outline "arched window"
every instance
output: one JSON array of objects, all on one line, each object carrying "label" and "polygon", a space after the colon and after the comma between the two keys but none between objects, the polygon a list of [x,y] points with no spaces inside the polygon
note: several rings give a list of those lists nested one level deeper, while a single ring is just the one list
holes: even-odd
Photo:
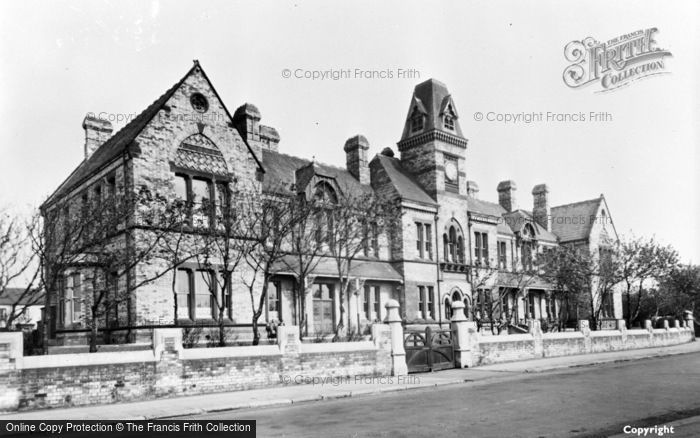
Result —
[{"label": "arched window", "polygon": [[444,300],[444,309],[445,319],[450,320],[452,316],[451,301],[449,297],[445,297]]},{"label": "arched window", "polygon": [[446,296],[443,301],[444,307],[444,314],[446,319],[449,320],[452,318],[452,303],[459,301],[463,301],[465,305],[464,311],[467,316],[469,315],[469,303],[467,297],[462,294],[459,290],[455,289],[450,295]]},{"label": "arched window", "polygon": [[446,227],[446,231],[443,235],[444,255],[445,262],[456,263],[464,263],[464,240],[461,228],[455,220],[452,220],[450,224]]},{"label": "arched window", "polygon": [[322,181],[315,186],[314,196],[314,200],[319,208],[315,213],[316,239],[317,243],[321,243],[325,239],[326,243],[333,244],[334,226],[332,211],[329,207],[337,203],[338,199],[335,190],[328,182]]},{"label": "arched window", "polygon": [[448,261],[449,259],[448,241],[447,234],[443,234],[443,245],[444,255],[443,257],[445,261]]},{"label": "arched window", "polygon": [[410,118],[411,124],[411,134],[422,130],[424,126],[424,116],[417,107],[414,107]]},{"label": "arched window", "polygon": [[459,236],[457,240],[457,252],[458,262],[460,263],[464,263],[464,258],[463,260],[464,254],[464,248],[463,237]]},{"label": "arched window", "polygon": [[336,204],[338,201],[334,188],[328,183],[324,181],[317,184],[315,189],[314,198],[317,201],[326,204]]}]

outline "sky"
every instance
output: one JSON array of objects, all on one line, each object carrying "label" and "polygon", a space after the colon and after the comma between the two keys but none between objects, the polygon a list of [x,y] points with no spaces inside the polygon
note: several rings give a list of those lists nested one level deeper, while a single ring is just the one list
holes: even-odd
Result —
[{"label": "sky", "polygon": [[[249,101],[260,109],[263,124],[275,127],[281,135],[280,152],[344,166],[343,142],[357,133],[368,137],[371,156],[388,146],[394,148],[401,135],[414,85],[432,77],[446,84],[457,107],[461,129],[468,140],[466,176],[480,185],[480,198],[497,202],[497,182],[510,178],[517,183],[520,208],[532,209],[532,186],[547,182],[552,206],[595,198],[604,193],[618,234],[652,237],[679,250],[682,261],[700,263],[700,153],[700,2],[633,1],[542,2],[518,1],[364,2],[288,1],[270,2],[160,1],[17,1],[0,3],[0,118],[0,205],[20,212],[40,204],[83,159],[84,132],[80,125],[87,112],[128,115],[140,112],[186,73],[197,58],[230,111]],[[608,93],[596,93],[595,87],[568,88],[561,77],[568,64],[563,49],[569,42],[591,37],[603,42],[648,27],[657,28],[656,45],[673,53],[664,59],[666,74],[649,77]],[[510,113],[584,114],[586,121],[501,122],[477,119]],[[304,78],[317,72],[349,69],[352,77],[333,80]],[[591,112],[604,112],[606,121],[590,121]]]}]

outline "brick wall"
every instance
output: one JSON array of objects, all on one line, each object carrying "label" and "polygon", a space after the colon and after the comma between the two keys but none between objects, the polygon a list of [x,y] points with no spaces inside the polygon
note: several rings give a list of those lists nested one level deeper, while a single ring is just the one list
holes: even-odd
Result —
[{"label": "brick wall", "polygon": [[286,326],[287,332],[294,335],[280,340],[280,345],[189,349],[182,349],[181,329],[156,329],[153,340],[153,350],[106,353],[91,353],[24,357],[17,360],[15,351],[22,338],[0,333],[0,412],[21,410],[89,405],[142,400],[173,396],[253,389],[303,381],[311,377],[340,377],[370,375],[390,375],[392,370],[391,346],[388,340],[390,333],[385,330],[373,330],[377,336],[374,341],[322,344],[301,344],[298,340],[298,327]]},{"label": "brick wall", "polygon": [[[695,337],[694,331],[685,323],[662,329],[627,330],[623,328],[619,330],[601,331],[592,332],[586,328],[575,332],[542,333],[538,322],[534,321],[530,333],[521,335],[488,336],[482,337],[474,331],[467,335],[472,337],[466,344],[472,345],[472,365],[476,366],[521,360],[583,354],[656,347],[675,345],[693,341]],[[624,321],[618,321],[619,327],[624,327]]]}]

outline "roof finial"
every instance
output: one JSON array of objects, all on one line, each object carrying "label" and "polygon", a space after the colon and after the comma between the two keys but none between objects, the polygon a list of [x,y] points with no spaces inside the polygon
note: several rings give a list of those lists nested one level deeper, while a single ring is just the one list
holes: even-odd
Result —
[{"label": "roof finial", "polygon": [[193,60],[194,65],[200,66],[199,65],[199,61],[196,59]]}]

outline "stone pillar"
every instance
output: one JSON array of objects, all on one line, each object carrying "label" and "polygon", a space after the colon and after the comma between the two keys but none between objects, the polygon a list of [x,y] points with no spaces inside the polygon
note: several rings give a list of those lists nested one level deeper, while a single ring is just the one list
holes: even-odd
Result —
[{"label": "stone pillar", "polygon": [[592,343],[590,335],[591,332],[590,327],[590,322],[587,320],[578,320],[578,330],[583,334],[584,338],[584,348],[586,353],[590,353],[592,350]]},{"label": "stone pillar", "polygon": [[623,319],[618,319],[617,322],[617,330],[621,332],[622,342],[626,344],[627,338],[627,328],[626,321]]},{"label": "stone pillar", "polygon": [[543,335],[541,327],[541,321],[534,319],[528,320],[528,329],[529,333],[533,336],[534,348],[534,352],[535,358],[542,357],[544,356],[543,341]]},{"label": "stone pillar", "polygon": [[20,386],[20,375],[22,366],[23,354],[23,336],[22,332],[0,332],[0,411],[11,411],[19,409],[21,395]]},{"label": "stone pillar", "polygon": [[651,320],[645,320],[644,323],[644,329],[650,332],[651,333],[653,333],[653,326]]},{"label": "stone pillar", "polygon": [[680,324],[679,320],[675,319],[674,321],[674,325],[673,327],[677,329],[680,329],[681,328],[681,324]]},{"label": "stone pillar", "polygon": [[159,361],[164,351],[172,351],[177,353],[178,358],[181,357],[181,353],[183,349],[182,340],[182,328],[158,328],[153,330],[153,347],[155,359]]},{"label": "stone pillar", "polygon": [[387,315],[384,321],[390,326],[391,332],[392,369],[392,375],[397,376],[407,375],[408,373],[406,361],[406,356],[403,344],[404,340],[402,321],[399,312],[399,304],[395,299],[391,299],[386,303]]},{"label": "stone pillar", "polygon": [[667,332],[670,329],[668,320],[666,319],[664,319],[663,322],[663,330],[664,328]]},{"label": "stone pillar", "polygon": [[371,327],[372,340],[376,348],[389,351],[390,352],[392,347],[391,344],[391,329],[388,324],[380,323],[374,323]]},{"label": "stone pillar", "polygon": [[156,361],[155,366],[155,379],[153,387],[156,396],[180,395],[184,390],[184,384],[182,380],[183,370],[183,363],[181,359],[181,354],[183,349],[182,342],[182,328],[163,328],[153,330],[153,350]]},{"label": "stone pillar", "polygon": [[277,327],[277,343],[280,349],[280,352],[284,355],[299,355],[301,343],[299,336],[299,326],[289,326],[281,325]]},{"label": "stone pillar", "polygon": [[685,319],[687,327],[691,330],[692,336],[694,338],[695,338],[695,334],[694,317],[692,311],[685,311]]},{"label": "stone pillar", "polygon": [[477,332],[476,323],[472,321],[468,321],[464,311],[466,305],[461,301],[456,301],[452,303],[452,309],[451,328],[453,336],[455,359],[456,365],[460,368],[474,367],[474,362],[473,351],[477,348],[479,336]]}]

